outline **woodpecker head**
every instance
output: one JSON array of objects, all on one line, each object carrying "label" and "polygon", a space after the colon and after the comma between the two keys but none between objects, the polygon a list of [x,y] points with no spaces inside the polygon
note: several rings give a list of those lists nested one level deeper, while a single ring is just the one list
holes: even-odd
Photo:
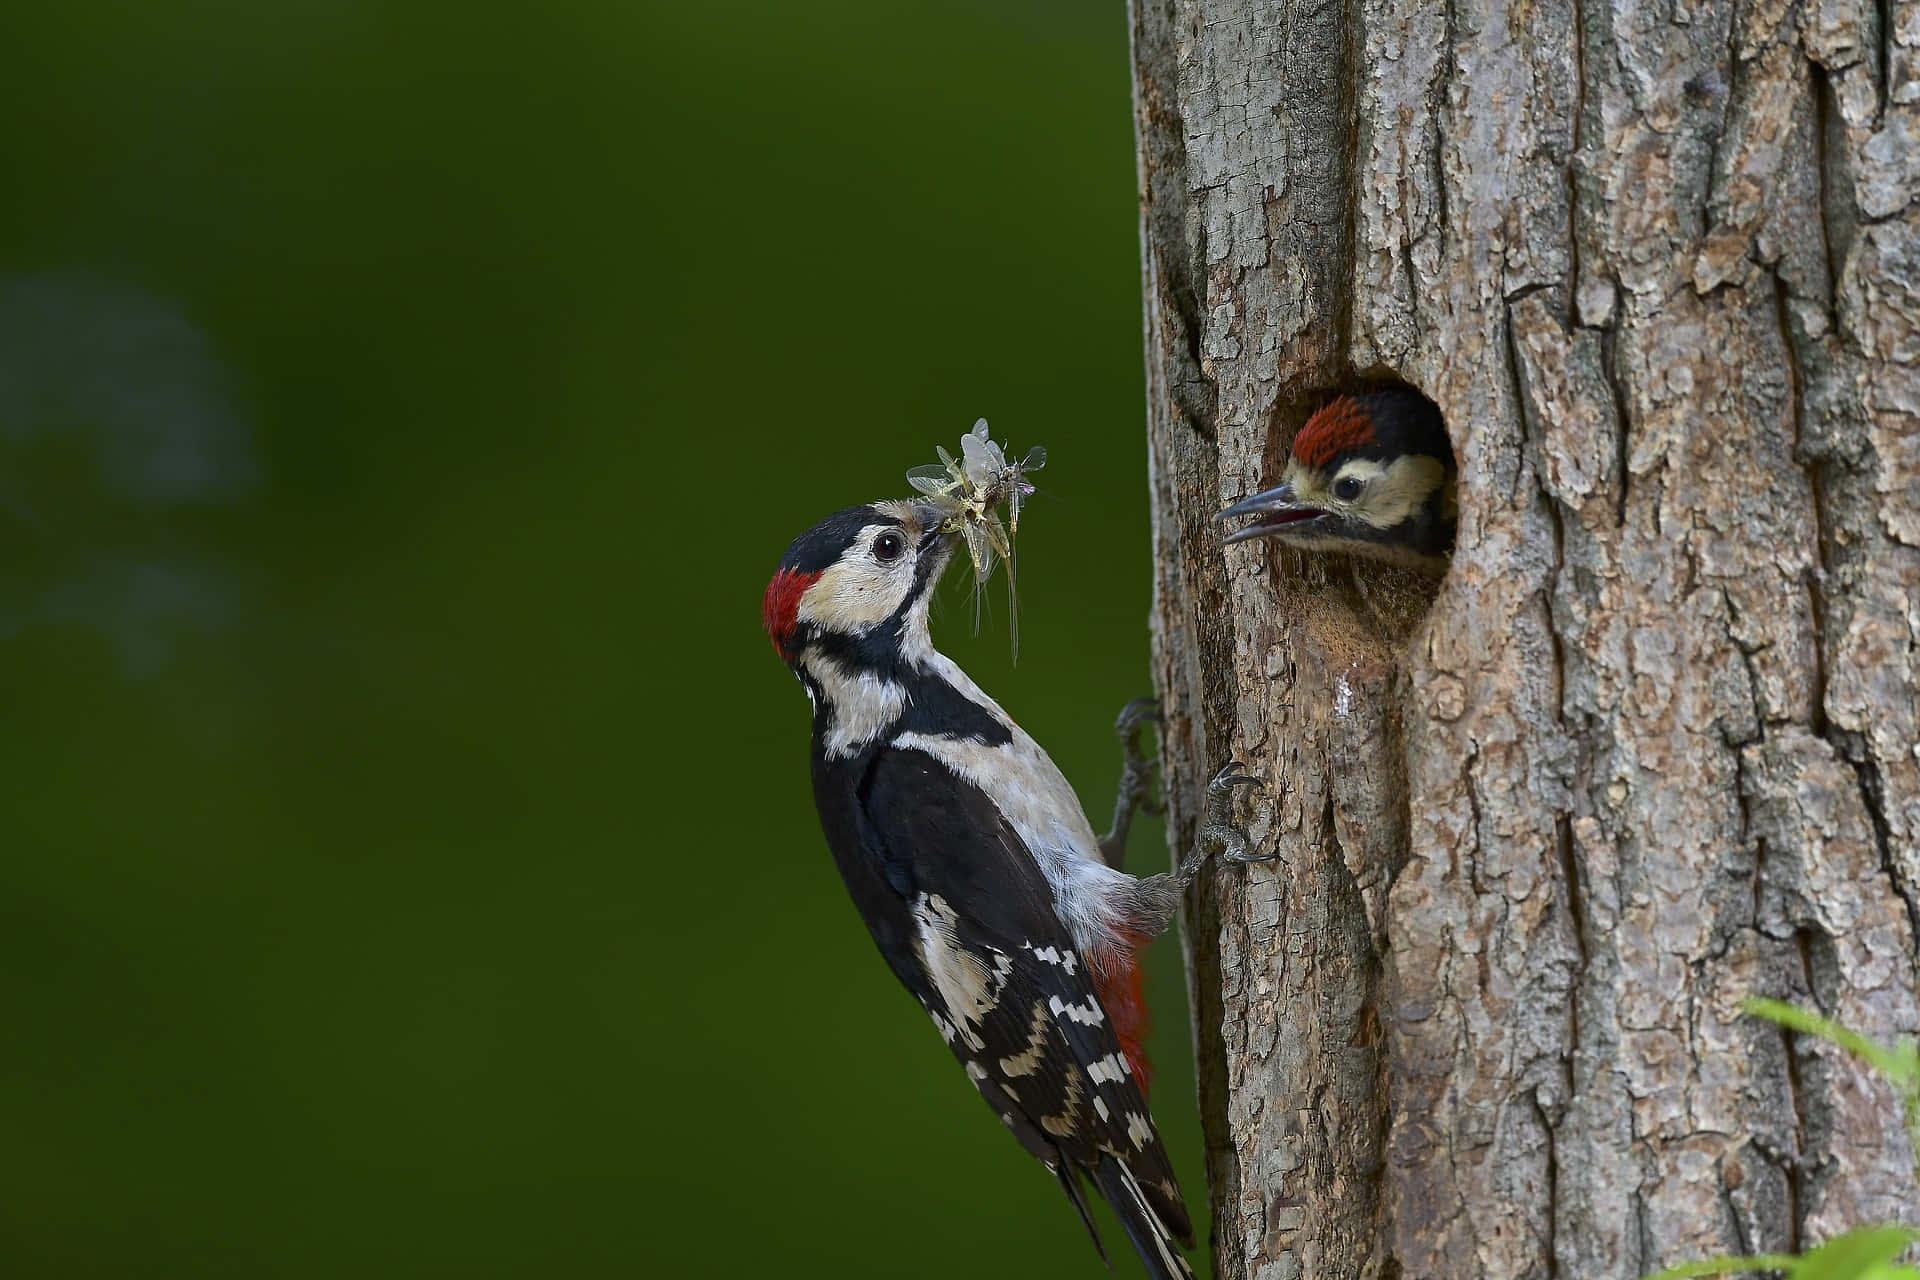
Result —
[{"label": "woodpecker head", "polygon": [[791,543],[763,595],[763,621],[776,652],[796,670],[804,670],[813,655],[831,659],[838,667],[883,672],[929,648],[927,617],[933,589],[952,552],[958,535],[940,532],[946,515],[929,502],[884,501],[840,510],[819,522]]},{"label": "woodpecker head", "polygon": [[1444,424],[1436,405],[1412,388],[1396,387],[1338,397],[1314,413],[1295,435],[1282,483],[1222,510],[1221,517],[1256,516],[1255,522],[1228,533],[1227,544],[1260,538],[1275,538],[1302,549],[1344,552],[1430,568],[1442,568],[1452,547],[1457,519],[1456,470]]}]

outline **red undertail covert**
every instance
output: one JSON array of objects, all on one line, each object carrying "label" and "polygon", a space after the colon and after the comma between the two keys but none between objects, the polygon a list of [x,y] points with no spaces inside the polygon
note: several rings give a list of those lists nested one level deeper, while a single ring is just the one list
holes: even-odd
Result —
[{"label": "red undertail covert", "polygon": [[1143,1096],[1149,1095],[1152,1067],[1143,1045],[1151,1027],[1137,958],[1139,949],[1148,939],[1131,933],[1118,945],[1099,955],[1092,966],[1092,973],[1097,991]]}]

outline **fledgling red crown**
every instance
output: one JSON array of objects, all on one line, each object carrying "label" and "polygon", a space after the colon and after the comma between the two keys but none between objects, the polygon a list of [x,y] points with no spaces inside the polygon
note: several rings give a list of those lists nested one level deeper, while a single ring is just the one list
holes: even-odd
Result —
[{"label": "fledgling red crown", "polygon": [[1291,452],[1301,463],[1317,471],[1323,468],[1343,451],[1377,442],[1377,433],[1373,419],[1359,402],[1351,396],[1341,396],[1316,411],[1299,430],[1292,441]]}]

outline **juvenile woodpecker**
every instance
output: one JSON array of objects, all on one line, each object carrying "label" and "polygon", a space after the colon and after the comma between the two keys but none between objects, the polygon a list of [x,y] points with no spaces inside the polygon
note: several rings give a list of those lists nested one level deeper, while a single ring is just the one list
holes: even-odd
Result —
[{"label": "juvenile woodpecker", "polygon": [[797,675],[812,703],[812,779],[819,818],[845,885],[890,968],[922,1005],[978,1090],[1024,1148],[1053,1172],[1101,1251],[1079,1179],[1085,1175],[1112,1206],[1150,1274],[1160,1280],[1189,1280],[1193,1273],[1174,1243],[1192,1244],[1190,1220],[1146,1101],[1145,1014],[1135,952],[1166,927],[1210,845],[1247,862],[1246,842],[1225,823],[1232,786],[1251,781],[1230,764],[1210,784],[1202,837],[1174,872],[1136,878],[1110,866],[1074,792],[1047,753],[928,638],[929,601],[958,536],[940,531],[944,512],[926,503],[891,501],[849,508],[829,516],[792,542],[764,594],[764,622],[775,649]]},{"label": "juvenile woodpecker", "polygon": [[1226,507],[1220,518],[1255,516],[1257,520],[1225,535],[1225,544],[1273,537],[1302,549],[1345,552],[1442,571],[1453,545],[1457,520],[1456,469],[1443,420],[1434,402],[1410,387],[1391,387],[1337,397],[1314,413],[1296,433],[1281,484]]}]

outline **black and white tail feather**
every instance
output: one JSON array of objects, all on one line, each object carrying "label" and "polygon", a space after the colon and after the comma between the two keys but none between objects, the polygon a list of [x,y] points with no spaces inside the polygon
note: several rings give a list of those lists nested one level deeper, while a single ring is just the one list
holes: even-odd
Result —
[{"label": "black and white tail feather", "polygon": [[[1116,1213],[1131,1244],[1155,1280],[1194,1280],[1194,1272],[1151,1204],[1137,1179],[1126,1164],[1110,1155],[1103,1158],[1092,1174],[1095,1183]],[[1101,1243],[1095,1233],[1095,1244],[1098,1249]]]}]

